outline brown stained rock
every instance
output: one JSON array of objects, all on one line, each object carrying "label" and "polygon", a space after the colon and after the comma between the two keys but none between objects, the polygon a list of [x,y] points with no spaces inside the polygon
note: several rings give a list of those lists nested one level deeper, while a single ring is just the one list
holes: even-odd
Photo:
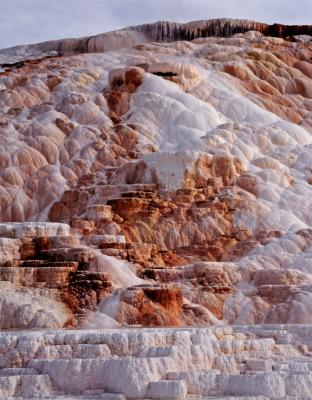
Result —
[{"label": "brown stained rock", "polygon": [[235,161],[233,157],[223,156],[215,156],[213,160],[213,164],[212,168],[213,174],[214,175],[218,177],[222,177],[223,185],[227,186],[235,184],[236,180],[236,178],[238,175],[236,168]]},{"label": "brown stained rock", "polygon": [[224,271],[220,268],[210,268],[206,273],[205,277],[203,281],[204,285],[208,287],[208,289],[212,291],[212,292],[221,293],[226,292],[224,293],[231,292],[233,289],[233,279],[235,282],[235,271]]},{"label": "brown stained rock", "polygon": [[181,87],[186,92],[190,91],[194,88],[199,84],[201,80],[201,76],[197,68],[189,64],[162,62],[164,63],[156,63],[148,65],[148,72],[161,77],[175,83]]},{"label": "brown stained rock", "polygon": [[183,302],[182,290],[175,288],[143,288],[143,293],[152,301],[158,303],[174,317],[179,318],[181,313],[181,309]]},{"label": "brown stained rock", "polygon": [[238,241],[238,242],[242,242],[247,240],[251,238],[252,237],[252,233],[251,230],[247,229],[235,229],[235,230],[231,232],[231,238],[232,238]]},{"label": "brown stained rock", "polygon": [[257,187],[259,183],[259,178],[254,175],[245,173],[238,177],[236,182],[238,186],[251,193],[255,195],[257,195],[258,191],[258,188]]},{"label": "brown stained rock", "polygon": [[48,267],[40,267],[36,270],[37,276],[36,278],[38,282],[47,282],[47,286],[54,286],[59,287],[57,286],[63,287],[61,286],[69,281],[69,275],[70,273],[78,268],[78,266],[76,263],[74,267],[58,267],[54,266]]},{"label": "brown stained rock", "polygon": [[80,219],[75,219],[71,221],[71,226],[75,231],[80,232],[84,235],[87,235],[91,233],[95,230],[95,221],[86,220]]},{"label": "brown stained rock", "polygon": [[216,246],[204,245],[191,245],[189,246],[183,246],[176,249],[178,255],[183,256],[181,257],[189,256],[198,257],[198,259],[206,259],[211,261],[220,260],[223,253],[223,252],[222,248]]},{"label": "brown stained rock", "polygon": [[139,198],[146,199],[151,201],[157,198],[157,192],[154,190],[147,190],[141,191],[137,190],[135,191],[131,191],[121,192],[121,197],[124,198]]},{"label": "brown stained rock", "polygon": [[178,326],[181,324],[180,320],[173,315],[162,307],[156,303],[149,301],[144,301],[141,305],[140,309],[138,311],[138,315],[137,319],[138,323],[144,326]]},{"label": "brown stained rock", "polygon": [[66,268],[72,272],[76,272],[78,268],[78,263],[74,261],[54,261],[38,260],[34,259],[36,260],[28,260],[20,261],[18,266],[22,269],[23,268],[43,268],[41,269],[48,268]]},{"label": "brown stained rock", "polygon": [[[230,294],[229,292],[215,291],[210,288],[204,288],[203,290],[199,290],[198,296],[194,299],[197,304],[199,304],[213,314],[217,319],[222,320],[223,318],[224,303]],[[195,311],[195,316],[201,318],[201,314],[197,315]],[[186,314],[184,309],[184,311],[186,317],[190,310],[186,308],[188,311]]]},{"label": "brown stained rock", "polygon": [[65,135],[69,135],[74,128],[74,124],[72,122],[65,118],[59,118],[59,117],[55,119],[55,124]]},{"label": "brown stained rock", "polygon": [[39,261],[36,261],[30,264],[22,263],[19,268],[8,268],[2,267],[0,270],[0,279],[3,281],[9,281],[19,286],[32,287],[36,287],[40,284],[45,287],[50,288],[61,288],[69,281],[69,277],[71,273],[77,270],[79,264],[70,262],[66,263],[43,263]]},{"label": "brown stained rock", "polygon": [[106,98],[109,109],[110,110],[109,115],[112,120],[115,124],[119,124],[121,115],[122,116],[128,111],[131,94],[141,85],[143,78],[144,70],[138,67],[129,67],[125,69],[119,68],[115,70],[110,70],[109,76],[110,88],[104,92],[104,97]]},{"label": "brown stained rock", "polygon": [[51,222],[62,221],[66,221],[70,220],[73,216],[81,213],[85,208],[90,196],[89,192],[75,189],[76,190],[69,190],[65,191],[60,201],[55,202],[50,209],[48,217]]},{"label": "brown stained rock", "polygon": [[127,198],[123,198],[107,200],[107,204],[111,206],[113,211],[119,215],[124,219],[131,218],[133,212],[142,210],[146,209],[149,205],[149,201],[144,199],[131,197]]},{"label": "brown stained rock", "polygon": [[132,219],[137,221],[141,221],[149,226],[153,226],[161,219],[162,215],[160,210],[155,208],[156,209],[150,209],[146,210],[146,209],[138,211],[132,214]]},{"label": "brown stained rock", "polygon": [[139,288],[133,287],[122,291],[120,298],[120,303],[117,317],[117,321],[122,324],[139,324],[145,326],[176,326],[180,325],[180,320],[182,309],[183,300],[181,291],[175,288],[147,287]]},{"label": "brown stained rock", "polygon": [[173,251],[167,250],[169,251],[161,252],[160,255],[161,257],[165,266],[179,266],[185,264],[186,264],[186,260],[183,257],[179,256]]},{"label": "brown stained rock", "polygon": [[119,117],[127,112],[129,108],[130,94],[127,92],[125,92],[107,91],[105,94],[105,97],[107,101],[108,105],[110,109],[110,117],[115,123],[119,123]]},{"label": "brown stained rock", "polygon": [[234,241],[228,249],[227,252],[226,256],[228,260],[234,260],[239,258],[247,254],[248,252],[257,247],[260,246],[260,242],[256,240],[247,240],[242,242],[238,242]]},{"label": "brown stained rock", "polygon": [[115,130],[118,137],[120,141],[120,145],[128,151],[134,149],[136,145],[138,140],[138,136],[137,132],[133,129],[126,125],[120,124],[121,125],[116,125]]},{"label": "brown stained rock", "polygon": [[68,284],[62,291],[62,299],[67,304],[74,314],[79,314],[86,308],[90,310],[95,310],[96,307],[102,299],[112,292],[112,284],[109,280],[108,275],[104,273],[86,272],[77,271],[70,274],[70,278]]},{"label": "brown stained rock", "polygon": [[281,231],[278,230],[274,231],[262,230],[257,233],[256,238],[261,244],[265,244],[270,241],[271,238],[278,238],[282,237],[284,233]]},{"label": "brown stained rock", "polygon": [[68,248],[73,247],[78,245],[79,243],[78,239],[74,236],[52,236],[48,237],[44,237],[24,238],[22,239],[20,249],[21,257],[22,261],[30,258],[35,258],[39,254],[44,251],[49,250],[60,248]]},{"label": "brown stained rock", "polygon": [[[306,110],[302,108],[302,103],[293,101],[293,96],[285,96],[285,93],[294,95],[301,96],[307,99],[311,99],[311,91],[308,83],[311,78],[310,67],[306,57],[302,57],[298,51],[294,51],[290,49],[291,44],[286,41],[279,41],[277,45],[272,45],[268,40],[261,43],[254,43],[253,46],[265,50],[260,52],[255,53],[251,51],[248,56],[243,58],[239,64],[229,62],[224,65],[224,71],[236,77],[237,81],[243,90],[247,90],[252,98],[256,100],[262,107],[284,119],[297,124],[305,123]],[[284,75],[279,74],[281,64],[275,59],[273,54],[268,55],[272,50],[279,60],[289,67],[291,76]],[[268,56],[270,60],[270,66],[267,64]],[[308,125],[312,124],[309,120]],[[312,51],[307,49],[308,53]],[[295,40],[294,38],[288,40]],[[252,58],[254,61],[250,62]]]},{"label": "brown stained rock", "polygon": [[[188,282],[191,288],[191,299],[192,303],[186,302],[183,306],[183,320],[186,324],[203,323],[212,323],[211,314],[219,319],[223,319],[223,313],[224,303],[228,297],[232,295],[235,289],[235,285],[241,280],[241,275],[233,264],[212,262],[214,263],[198,262],[198,263],[169,268],[168,267],[147,269],[145,271],[145,278],[155,280],[161,283],[171,283],[176,282],[176,284]],[[151,292],[156,296],[157,292],[155,288],[150,288]]]},{"label": "brown stained rock", "polygon": [[75,247],[73,248],[61,248],[46,250],[41,251],[38,255],[41,259],[49,261],[58,262],[74,261],[78,263],[78,270],[88,270],[90,263],[95,257],[94,253],[91,248],[83,247]]},{"label": "brown stained rock", "polygon": [[100,220],[111,221],[112,219],[112,215],[111,206],[107,205],[98,204],[94,204],[87,207],[87,215],[88,219],[96,221],[102,221]]},{"label": "brown stained rock", "polygon": [[138,243],[130,244],[130,242],[127,246],[127,259],[132,262],[139,263],[143,263],[143,264],[149,261],[153,256],[153,255],[159,251],[158,247],[154,244],[142,243]]},{"label": "brown stained rock", "polygon": [[266,301],[272,304],[276,304],[283,303],[288,299],[291,294],[293,290],[292,290],[291,286],[287,285],[279,285],[273,284],[272,286],[269,282],[267,285],[263,285],[259,287],[258,288],[258,292],[261,297]]},{"label": "brown stained rock", "polygon": [[47,80],[46,83],[49,89],[52,90],[60,83],[61,83],[63,79],[59,76],[51,74],[47,76]]},{"label": "brown stained rock", "polygon": [[143,81],[143,77],[145,72],[142,68],[138,67],[128,67],[125,71],[125,84],[130,92],[134,91],[141,85]]},{"label": "brown stained rock", "polygon": [[97,183],[96,180],[96,174],[92,173],[88,173],[88,174],[83,175],[79,177],[77,181],[77,185],[78,187],[85,186],[89,186],[93,185]]},{"label": "brown stained rock", "polygon": [[187,204],[191,204],[194,200],[194,196],[190,195],[175,195],[172,199],[173,202],[178,203]]},{"label": "brown stained rock", "polygon": [[264,285],[285,285],[289,286],[302,284],[311,282],[311,279],[309,275],[298,270],[291,269],[285,270],[273,269],[268,270],[259,270],[254,272],[253,277],[253,283],[258,287]]}]

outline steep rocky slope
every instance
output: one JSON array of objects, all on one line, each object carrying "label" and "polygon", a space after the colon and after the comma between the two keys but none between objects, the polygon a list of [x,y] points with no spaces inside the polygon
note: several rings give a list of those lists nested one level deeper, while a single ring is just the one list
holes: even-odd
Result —
[{"label": "steep rocky slope", "polygon": [[[86,330],[87,339],[80,339],[77,332],[74,349],[56,347],[67,345],[66,339],[53,332],[31,364],[24,354],[19,362],[4,360],[2,367],[22,368],[18,374],[4,371],[5,396],[30,396],[22,390],[24,373],[38,384],[38,396],[52,396],[56,381],[57,395],[76,392],[54,375],[54,368],[66,368],[68,357],[81,377],[84,366],[77,368],[77,359],[91,358],[89,369],[106,357],[129,357],[124,368],[131,368],[131,356],[139,357],[137,368],[154,368],[149,359],[164,365],[138,386],[128,382],[128,389],[87,381],[78,391],[91,390],[89,398],[103,392],[121,392],[130,398],[183,398],[188,394],[210,396],[200,385],[201,380],[212,383],[211,395],[260,395],[264,398],[293,398],[292,387],[286,382],[299,379],[309,388],[311,332],[290,327],[260,324],[310,324],[312,289],[312,171],[311,167],[312,119],[312,54],[311,27],[270,26],[249,21],[216,20],[185,24],[160,23],[132,28],[88,38],[51,42],[0,51],[3,70],[0,76],[0,273],[0,328],[99,328],[115,326],[259,325],[254,334],[252,328],[217,328],[235,342],[240,339],[250,355],[239,359],[238,350],[217,350],[214,362],[196,358],[198,335],[210,336],[220,331],[171,329],[170,334],[183,337],[179,345],[189,347],[189,361],[183,358],[180,370],[172,367],[178,359],[167,338],[155,345],[148,338],[142,354],[122,349],[116,353]],[[205,375],[194,377],[194,388],[186,369],[195,369],[198,364]],[[131,338],[131,330],[117,335],[119,345]],[[21,340],[4,334],[2,342]],[[211,369],[227,376],[215,377],[206,371]],[[302,398],[310,398],[309,390],[303,390]],[[260,340],[253,348],[248,339]],[[301,379],[296,377],[299,370],[304,372]],[[274,393],[264,388],[274,386]],[[271,342],[261,341],[264,336]]]}]

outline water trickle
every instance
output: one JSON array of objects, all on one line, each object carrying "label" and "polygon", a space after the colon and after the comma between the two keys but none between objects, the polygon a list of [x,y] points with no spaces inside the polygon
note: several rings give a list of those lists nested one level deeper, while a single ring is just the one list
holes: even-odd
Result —
[{"label": "water trickle", "polygon": [[117,319],[120,305],[120,300],[122,289],[115,289],[112,294],[108,296],[101,302],[97,311],[90,314],[86,321],[83,322],[83,328],[95,328],[112,327],[119,326],[119,323],[115,320]]},{"label": "water trickle", "polygon": [[98,250],[92,249],[93,254],[94,253],[95,257],[90,266],[91,270],[99,272],[104,272],[108,273],[112,281],[115,288],[125,288],[130,286],[139,285],[146,282],[136,276],[134,268],[131,264],[123,260],[119,260],[111,256],[104,255]]},{"label": "water trickle", "polygon": [[147,282],[136,276],[133,265],[123,260],[119,260],[114,257],[102,254],[100,250],[95,249],[91,249],[95,256],[90,265],[90,271],[104,272],[108,273],[115,289],[111,294],[101,301],[97,311],[91,313],[83,323],[83,328],[92,328],[115,327],[120,325],[116,320],[118,317],[120,305],[120,300],[123,290],[128,287],[142,284]]}]

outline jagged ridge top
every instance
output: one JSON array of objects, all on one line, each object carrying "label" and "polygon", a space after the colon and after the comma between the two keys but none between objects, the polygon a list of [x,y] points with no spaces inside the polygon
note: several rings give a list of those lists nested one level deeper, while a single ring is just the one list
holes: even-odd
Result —
[{"label": "jagged ridge top", "polygon": [[238,19],[223,18],[219,19],[201,20],[183,23],[163,21],[128,27],[87,37],[62,39],[42,42],[33,44],[16,46],[0,50],[0,65],[6,63],[10,65],[25,59],[43,57],[49,55],[57,55],[50,52],[57,52],[58,55],[64,55],[115,50],[133,45],[154,41],[156,42],[163,41],[192,40],[197,38],[213,36],[224,37],[228,37],[236,33],[241,33],[252,30],[256,30],[267,36],[284,37],[298,35],[312,35],[312,25],[294,25],[270,24],[244,19]]}]

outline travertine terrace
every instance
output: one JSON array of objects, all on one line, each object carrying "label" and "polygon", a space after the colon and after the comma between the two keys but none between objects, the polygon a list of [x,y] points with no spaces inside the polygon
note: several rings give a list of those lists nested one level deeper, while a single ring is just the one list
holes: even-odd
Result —
[{"label": "travertine terrace", "polygon": [[312,26],[284,26],[237,20],[214,20],[181,24],[162,22],[107,33],[88,38],[70,39],[0,50],[0,330],[0,398],[116,399],[311,399],[312,395],[312,212]]}]

